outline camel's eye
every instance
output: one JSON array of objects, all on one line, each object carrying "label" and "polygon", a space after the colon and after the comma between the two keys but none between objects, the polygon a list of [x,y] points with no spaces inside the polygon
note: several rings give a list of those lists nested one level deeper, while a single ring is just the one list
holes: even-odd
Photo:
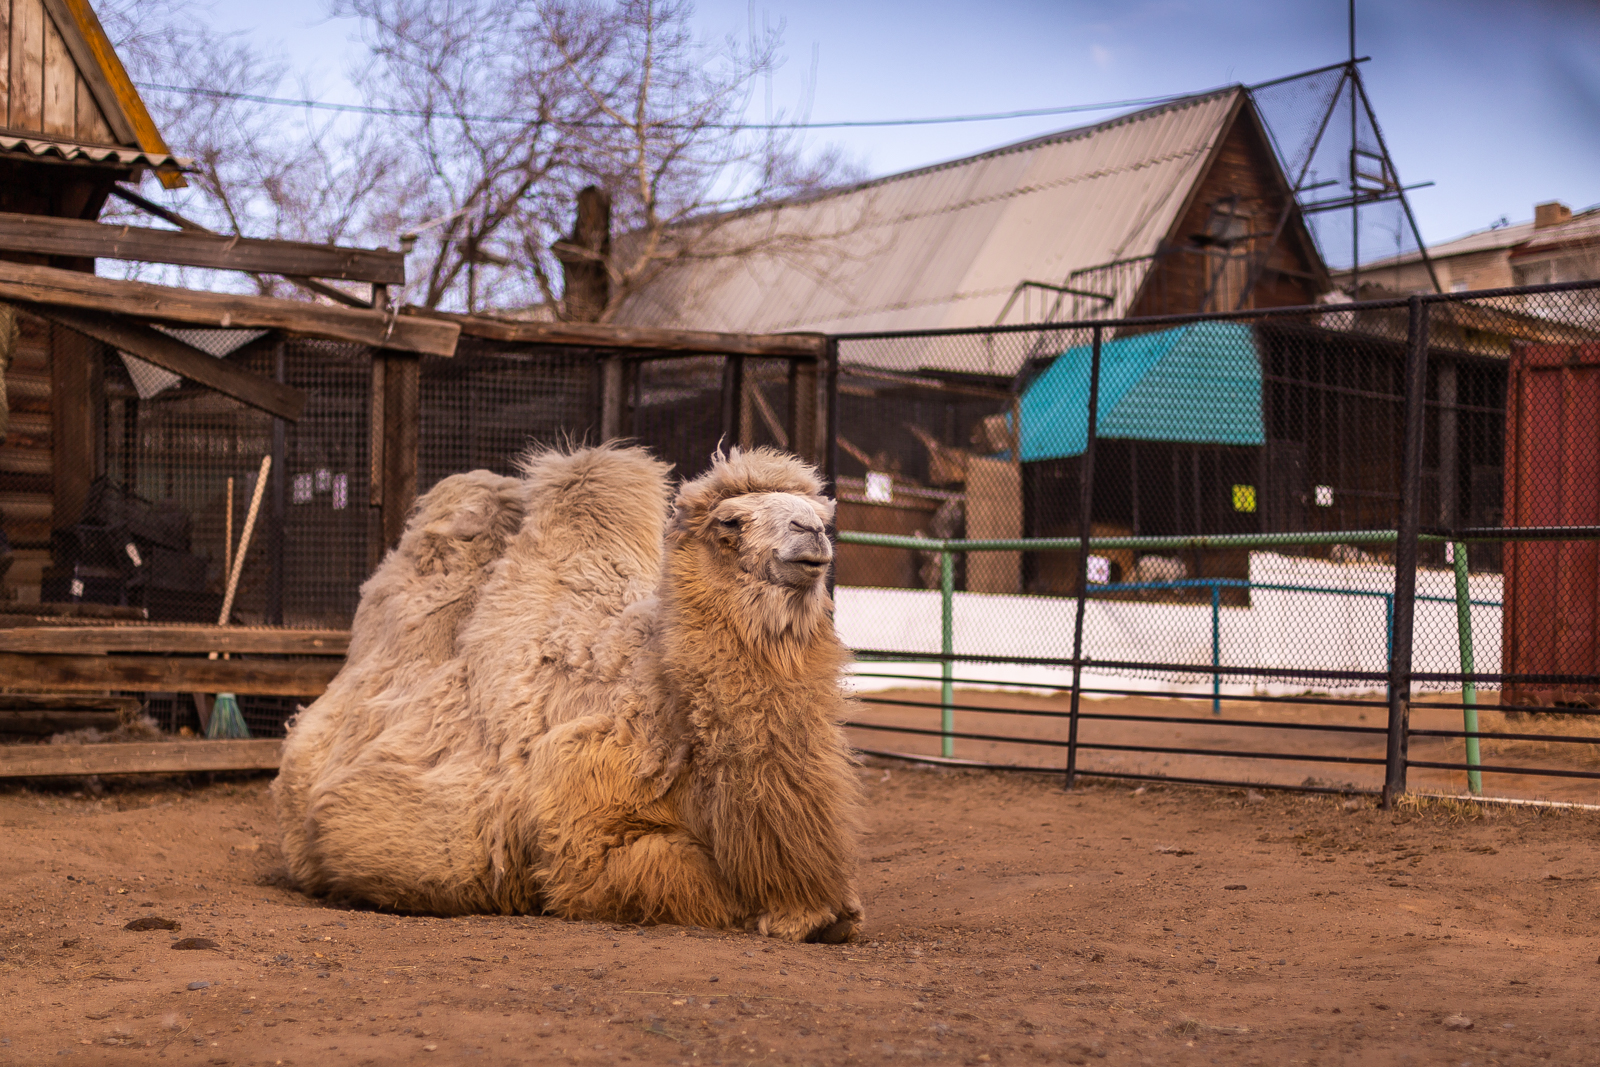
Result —
[{"label": "camel's eye", "polygon": [[726,529],[738,529],[741,525],[741,520],[738,518],[726,518],[717,521]]}]

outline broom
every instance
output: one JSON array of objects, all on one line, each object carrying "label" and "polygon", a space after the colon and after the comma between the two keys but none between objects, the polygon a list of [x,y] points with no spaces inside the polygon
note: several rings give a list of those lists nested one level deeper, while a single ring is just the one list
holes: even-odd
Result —
[{"label": "broom", "polygon": [[[266,484],[271,464],[271,455],[263,456],[260,469],[241,535],[238,550],[233,556],[232,565],[218,622],[219,627],[227,625]],[[233,693],[218,693],[206,731],[207,738],[249,739],[250,733]],[[214,651],[209,657],[214,659],[218,656]]]}]

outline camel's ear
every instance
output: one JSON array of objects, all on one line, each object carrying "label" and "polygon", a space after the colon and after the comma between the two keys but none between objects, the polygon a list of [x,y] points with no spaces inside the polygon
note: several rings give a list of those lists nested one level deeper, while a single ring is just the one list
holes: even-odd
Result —
[{"label": "camel's ear", "polygon": [[669,535],[676,538],[683,538],[692,536],[696,533],[693,527],[693,510],[680,502],[674,506],[668,529]]}]

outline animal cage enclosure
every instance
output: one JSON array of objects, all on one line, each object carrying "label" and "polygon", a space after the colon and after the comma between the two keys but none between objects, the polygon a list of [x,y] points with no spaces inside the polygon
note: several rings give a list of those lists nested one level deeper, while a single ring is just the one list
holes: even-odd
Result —
[{"label": "animal cage enclosure", "polygon": [[[1590,371],[1600,344],[1600,284],[1589,283],[1223,314],[838,337],[841,385],[892,378],[894,389],[874,388],[870,448],[851,438],[850,397],[841,395],[840,492],[839,620],[863,658],[868,689],[933,678],[942,684],[938,724],[884,702],[858,738],[900,734],[946,758],[1084,769],[1077,753],[1094,751],[1092,773],[1131,777],[1210,775],[1270,766],[1285,784],[1333,785],[1331,778],[1281,779],[1304,763],[1382,774],[1339,786],[1402,789],[1407,768],[1468,774],[1475,792],[1483,774],[1595,779],[1595,603],[1600,602],[1600,444]],[[1293,703],[1297,712],[1266,724],[1306,747],[1228,745],[1242,724],[1152,713],[1135,738],[1080,738],[1081,694],[1205,701],[1220,720],[1225,708]],[[1059,736],[1045,727],[1054,712],[960,705],[951,689],[961,682],[1063,695]],[[1477,728],[1478,694],[1494,704],[1495,728]],[[1562,754],[1552,767],[1529,755],[1532,747]],[[1514,717],[1532,712],[1539,724],[1515,729]],[[1197,729],[1205,747],[1173,738]],[[1009,714],[1011,737],[992,726]],[[958,708],[970,725],[951,727]]]}]

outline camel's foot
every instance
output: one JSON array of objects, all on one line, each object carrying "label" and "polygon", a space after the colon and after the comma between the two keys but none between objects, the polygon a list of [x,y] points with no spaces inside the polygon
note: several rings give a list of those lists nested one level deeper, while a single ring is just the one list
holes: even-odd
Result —
[{"label": "camel's foot", "polygon": [[848,905],[836,911],[810,910],[794,912],[768,912],[757,918],[756,930],[763,935],[795,942],[841,944],[855,939],[862,920],[862,912],[858,906]]}]

